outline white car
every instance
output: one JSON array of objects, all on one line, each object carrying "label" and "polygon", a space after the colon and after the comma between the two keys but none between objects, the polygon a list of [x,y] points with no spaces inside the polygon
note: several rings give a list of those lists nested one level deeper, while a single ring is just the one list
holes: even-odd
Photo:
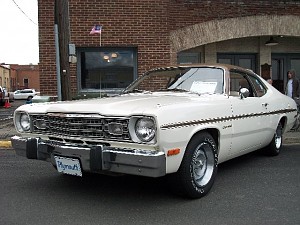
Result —
[{"label": "white car", "polygon": [[17,100],[23,99],[25,100],[29,97],[33,98],[35,96],[39,94],[40,93],[35,91],[37,90],[33,89],[24,89],[22,90],[16,90],[14,93],[14,99]]},{"label": "white car", "polygon": [[239,67],[219,64],[207,65],[183,65],[153,69],[131,84],[120,96],[77,101],[23,105],[16,110],[14,116],[15,126],[20,135],[12,137],[12,144],[18,154],[28,158],[49,161],[62,173],[79,176],[86,172],[110,174],[130,174],[153,177],[159,177],[167,175],[170,182],[170,187],[178,193],[194,198],[198,198],[207,194],[212,186],[217,173],[218,164],[253,151],[260,150],[266,154],[274,156],[279,154],[282,146],[282,134],[291,129],[295,121],[297,110],[294,100],[282,94],[253,72]]}]

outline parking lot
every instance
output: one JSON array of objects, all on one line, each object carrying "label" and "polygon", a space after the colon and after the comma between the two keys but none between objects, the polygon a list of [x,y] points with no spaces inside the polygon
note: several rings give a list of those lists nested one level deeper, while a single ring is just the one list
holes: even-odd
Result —
[{"label": "parking lot", "polygon": [[243,156],[219,165],[218,175],[213,188],[209,194],[203,198],[195,200],[187,199],[172,194],[164,178],[151,178],[131,176],[123,176],[115,177],[93,174],[86,175],[81,178],[59,174],[50,163],[35,160],[31,160],[18,156],[10,149],[0,149],[0,180],[5,182],[0,182],[0,224],[39,224],[43,225],[58,224],[96,224],[113,225],[118,224],[127,225],[168,225],[197,224],[213,225],[218,224],[227,225],[291,225],[300,224],[300,210],[299,203],[300,199],[299,160],[300,154],[299,145],[285,145],[281,154],[276,157],[267,157],[254,153]]}]

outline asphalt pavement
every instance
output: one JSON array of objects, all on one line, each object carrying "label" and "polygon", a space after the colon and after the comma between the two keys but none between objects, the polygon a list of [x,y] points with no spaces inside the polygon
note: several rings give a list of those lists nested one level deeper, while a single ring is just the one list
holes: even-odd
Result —
[{"label": "asphalt pavement", "polygon": [[0,149],[0,225],[51,225],[55,224],[72,225],[84,224],[91,225],[181,225],[185,224],[214,225],[218,224],[227,225],[293,225],[300,224],[300,186],[299,171],[300,145],[283,145],[283,150],[278,157],[267,157],[254,152],[220,164],[215,182],[209,194],[203,198],[194,200],[183,198],[174,194],[170,190],[170,186],[165,177],[157,178],[152,178],[136,176],[106,176],[99,174],[86,174],[82,177],[70,176],[59,174],[50,163],[37,160],[29,160],[16,154],[9,149]]}]

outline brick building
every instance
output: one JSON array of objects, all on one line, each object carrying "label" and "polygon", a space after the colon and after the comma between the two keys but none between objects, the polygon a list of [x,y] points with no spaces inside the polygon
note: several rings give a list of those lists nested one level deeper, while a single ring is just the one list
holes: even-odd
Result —
[{"label": "brick building", "polygon": [[[286,73],[291,68],[296,69],[299,78],[300,72],[300,1],[292,0],[216,0],[212,1],[204,0],[116,0],[112,1],[98,0],[69,0],[70,42],[76,46],[77,63],[70,64],[70,74],[72,93],[115,90],[122,89],[138,76],[150,68],[179,63],[205,63],[218,62],[238,65],[251,69],[267,78],[271,76],[274,81],[274,86],[282,91],[287,80]],[[54,16],[55,0],[38,0],[39,14],[40,82],[42,93],[53,95],[57,94],[56,62],[55,47]],[[102,26],[101,36],[88,34],[96,23]],[[276,43],[265,44],[272,38]]]},{"label": "brick building", "polygon": [[37,90],[38,92],[40,89],[40,81],[39,66],[37,65],[25,65],[11,64],[10,67],[10,72],[11,82],[10,87],[11,85],[11,91],[14,91],[18,89],[32,88]]}]

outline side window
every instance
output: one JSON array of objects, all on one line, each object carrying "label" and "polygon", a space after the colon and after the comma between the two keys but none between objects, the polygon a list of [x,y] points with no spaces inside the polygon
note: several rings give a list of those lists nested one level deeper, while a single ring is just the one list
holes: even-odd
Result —
[{"label": "side window", "polygon": [[230,95],[233,96],[239,96],[239,81],[241,76],[239,74],[232,72],[230,74]]},{"label": "side window", "polygon": [[266,90],[267,91],[265,87],[261,82],[260,80],[253,76],[249,76],[250,79],[253,85],[256,92],[257,97],[260,97],[266,94]]}]

